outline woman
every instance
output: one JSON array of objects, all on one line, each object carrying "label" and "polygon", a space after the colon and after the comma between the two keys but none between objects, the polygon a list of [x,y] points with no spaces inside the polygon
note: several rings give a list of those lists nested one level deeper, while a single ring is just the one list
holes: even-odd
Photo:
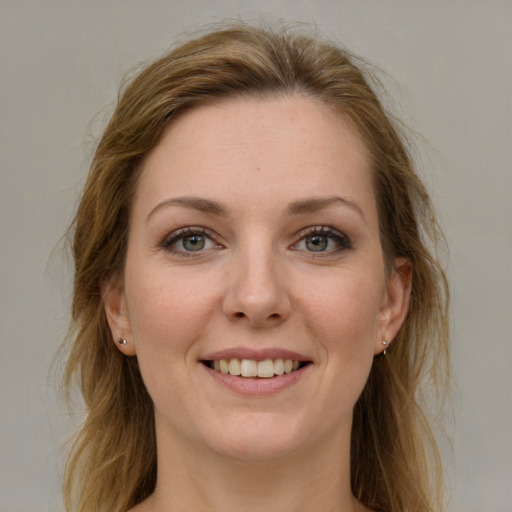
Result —
[{"label": "woman", "polygon": [[362,73],[345,52],[293,31],[261,29],[238,24],[185,43],[143,70],[126,88],[98,146],[72,229],[75,273],[71,351],[65,379],[68,389],[76,377],[89,411],[78,435],[66,468],[65,493],[68,510],[84,511],[260,511],[431,511],[442,509],[439,455],[420,403],[425,375],[437,386],[447,375],[447,287],[443,271],[428,246],[441,237],[427,193],[414,171],[403,140]]}]

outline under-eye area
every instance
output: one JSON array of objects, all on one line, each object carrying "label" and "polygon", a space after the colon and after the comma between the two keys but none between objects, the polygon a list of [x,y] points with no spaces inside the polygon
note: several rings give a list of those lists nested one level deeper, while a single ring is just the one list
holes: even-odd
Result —
[{"label": "under-eye area", "polygon": [[294,372],[303,368],[312,363],[309,361],[300,361],[296,360],[279,358],[275,359],[266,359],[261,361],[246,359],[230,358],[232,359],[208,360],[202,361],[206,366],[218,372],[235,376],[250,378],[270,378]]}]

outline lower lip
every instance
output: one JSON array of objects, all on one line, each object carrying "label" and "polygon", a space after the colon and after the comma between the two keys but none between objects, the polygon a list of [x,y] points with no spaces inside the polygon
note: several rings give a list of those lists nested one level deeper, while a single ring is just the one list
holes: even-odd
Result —
[{"label": "lower lip", "polygon": [[216,371],[202,364],[203,367],[213,379],[220,384],[230,390],[238,394],[258,396],[275,394],[292,386],[305,376],[309,369],[311,364],[306,365],[301,368],[290,373],[268,378],[251,378],[235,376]]}]

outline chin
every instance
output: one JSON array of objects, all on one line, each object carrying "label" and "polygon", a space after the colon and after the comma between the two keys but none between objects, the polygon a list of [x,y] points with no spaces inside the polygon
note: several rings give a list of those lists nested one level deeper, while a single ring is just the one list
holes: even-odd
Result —
[{"label": "chin", "polygon": [[216,452],[223,457],[228,458],[235,461],[244,462],[255,464],[283,460],[297,454],[298,450],[297,447],[288,442],[282,442],[274,440],[263,439],[259,439],[246,442],[237,442],[217,447]]},{"label": "chin", "polygon": [[307,439],[311,437],[305,428],[297,428],[294,421],[284,421],[284,418],[276,418],[274,414],[253,414],[234,424],[236,428],[222,428],[217,443],[210,440],[212,448],[219,455],[243,462],[250,462],[255,463],[281,460],[298,454],[305,448]]}]

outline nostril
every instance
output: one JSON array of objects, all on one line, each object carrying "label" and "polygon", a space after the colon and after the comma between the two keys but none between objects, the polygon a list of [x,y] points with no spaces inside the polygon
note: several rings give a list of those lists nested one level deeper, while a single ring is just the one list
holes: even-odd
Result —
[{"label": "nostril", "polygon": [[246,315],[242,312],[236,312],[234,316],[238,318],[242,318]]}]

